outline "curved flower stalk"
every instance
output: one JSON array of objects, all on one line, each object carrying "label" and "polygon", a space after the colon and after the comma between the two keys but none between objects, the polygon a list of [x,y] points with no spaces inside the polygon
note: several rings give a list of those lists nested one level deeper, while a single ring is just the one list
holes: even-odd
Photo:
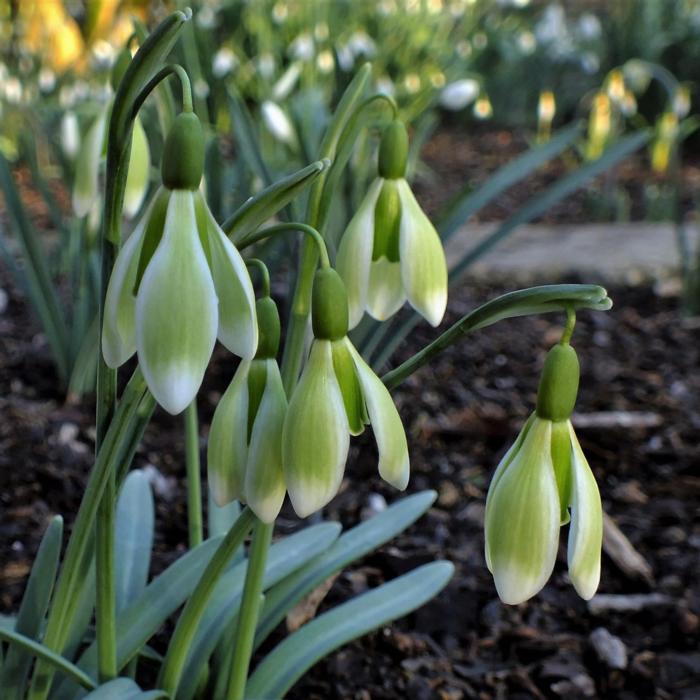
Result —
[{"label": "curved flower stalk", "polygon": [[198,188],[203,170],[203,132],[198,118],[190,111],[177,117],[166,140],[162,166],[163,184],[141,222],[120,250],[107,289],[102,337],[102,350],[107,365],[116,369],[136,352],[149,388],[160,405],[172,414],[179,413],[192,401],[200,386],[217,337],[231,352],[247,360],[255,355],[258,339],[253,288],[242,257],[217,224]]},{"label": "curved flower stalk", "polygon": [[348,455],[350,435],[360,435],[370,423],[376,438],[379,456],[379,472],[382,478],[400,490],[406,489],[409,477],[409,457],[404,429],[397,410],[386,387],[365,362],[346,336],[348,327],[347,298],[342,280],[334,270],[328,268],[317,271],[314,281],[312,303],[313,339],[307,364],[291,397],[283,431],[283,460],[287,487],[295,512],[303,518],[325,506],[336,494],[341,484]]},{"label": "curved flower stalk", "polygon": [[256,302],[260,341],[255,358],[241,362],[228,388],[217,406],[212,422],[209,440],[207,462],[209,486],[216,504],[222,506],[236,499],[247,503],[259,519],[266,523],[272,523],[280,512],[286,491],[282,463],[282,431],[287,408],[287,400],[276,358],[280,334],[280,322],[276,305],[270,297],[266,296]]},{"label": "curved flower stalk", "polygon": [[386,129],[382,137],[379,154],[379,173],[343,235],[338,251],[337,268],[347,288],[349,308],[349,328],[355,328],[365,311],[379,321],[386,320],[399,310],[406,301],[433,326],[438,326],[444,316],[447,300],[447,266],[441,241],[434,227],[422,210],[405,178],[408,139],[403,122],[394,121]]},{"label": "curved flower stalk", "polygon": [[[106,104],[90,126],[79,148],[76,166],[76,175],[72,199],[73,209],[78,217],[88,216],[100,201],[99,176],[100,165],[106,148],[108,118],[112,107],[113,98]],[[148,190],[150,166],[150,153],[146,134],[140,119],[136,116],[133,127],[129,165],[124,195],[123,212],[130,219],[136,215],[144,201]],[[112,85],[116,89],[131,59],[129,51],[125,49],[120,54],[112,72]]]},{"label": "curved flower stalk", "polygon": [[527,421],[515,443],[502,459],[493,477],[487,497],[485,519],[485,553],[487,565],[493,576],[499,596],[506,604],[519,604],[538,593],[550,577],[556,561],[560,526],[571,520],[568,541],[568,566],[570,579],[579,595],[588,601],[595,593],[599,583],[603,524],[601,500],[595,479],[578,442],[570,419],[578,389],[579,367],[575,351],[567,344],[559,344],[550,351],[543,371],[536,410]]}]

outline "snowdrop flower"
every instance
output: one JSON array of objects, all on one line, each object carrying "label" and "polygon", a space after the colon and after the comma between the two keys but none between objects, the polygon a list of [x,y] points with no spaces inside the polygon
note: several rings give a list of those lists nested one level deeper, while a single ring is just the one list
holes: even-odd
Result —
[{"label": "snowdrop flower", "polygon": [[283,458],[285,479],[292,504],[297,515],[305,517],[326,505],[336,494],[341,484],[348,454],[350,435],[359,435],[370,422],[377,442],[379,457],[379,472],[382,478],[401,490],[407,486],[409,475],[409,458],[406,438],[400,417],[387,389],[362,358],[347,337],[348,323],[347,298],[342,280],[332,268],[322,268],[316,274],[313,287],[312,308],[313,341],[305,368],[290,400],[283,431]]},{"label": "snowdrop flower", "polygon": [[303,61],[308,61],[313,58],[315,51],[315,47],[313,37],[308,33],[302,33],[295,38],[291,43],[288,50],[290,56],[295,59]]},{"label": "snowdrop flower", "polygon": [[270,100],[265,100],[261,106],[261,110],[264,123],[268,130],[278,141],[292,146],[295,142],[295,132],[291,122],[282,108],[276,103]]},{"label": "snowdrop flower", "polygon": [[337,258],[337,267],[347,289],[349,304],[349,328],[355,328],[366,310],[376,320],[386,320],[399,310],[406,301],[434,326],[438,326],[444,316],[447,300],[447,266],[441,241],[435,229],[420,207],[405,178],[408,138],[403,122],[395,121],[385,129],[380,146],[378,175],[348,226],[341,240]]},{"label": "snowdrop flower", "polygon": [[77,117],[74,111],[70,110],[63,113],[60,126],[61,146],[66,156],[72,161],[78,153],[80,146],[80,137],[78,121]]},{"label": "snowdrop flower", "polygon": [[113,368],[120,366],[136,352],[149,388],[160,405],[173,415],[180,412],[195,398],[217,338],[234,354],[249,359],[255,355],[258,337],[253,289],[243,259],[215,221],[198,188],[202,177],[204,154],[204,139],[200,122],[194,114],[185,112],[177,117],[166,139],[162,164],[163,185],[156,194],[147,212],[118,254],[107,289],[102,337],[102,350],[106,363]]},{"label": "snowdrop flower", "polygon": [[557,555],[560,526],[571,520],[568,539],[568,566],[570,579],[579,595],[588,601],[595,593],[599,584],[603,521],[601,501],[595,479],[578,442],[570,420],[578,391],[579,365],[575,351],[569,344],[559,344],[551,350],[546,360],[540,385],[536,410],[526,423],[515,443],[502,459],[492,479],[487,498],[485,517],[485,555],[488,568],[492,572],[499,597],[507,604],[517,604],[525,601],[541,590],[551,575]]},{"label": "snowdrop flower", "polygon": [[259,519],[268,523],[272,523],[279,513],[286,492],[282,464],[282,431],[287,408],[287,400],[276,359],[280,334],[280,321],[275,302],[268,296],[258,300],[256,305],[259,333],[258,349],[254,359],[242,361],[215,411],[210,432],[207,463],[209,486],[216,504],[222,506],[236,499],[247,503]]},{"label": "snowdrop flower", "polygon": [[458,111],[463,109],[474,101],[479,94],[480,90],[479,84],[475,79],[467,78],[450,83],[442,89],[439,99],[440,106],[452,111]]},{"label": "snowdrop flower", "polygon": [[238,60],[234,52],[229,47],[223,47],[217,51],[212,61],[212,72],[215,77],[221,78],[229,74],[238,65]]},{"label": "snowdrop flower", "polygon": [[273,99],[278,102],[285,100],[289,95],[296,85],[301,73],[301,67],[300,63],[295,61],[289,66],[273,87],[272,92]]}]

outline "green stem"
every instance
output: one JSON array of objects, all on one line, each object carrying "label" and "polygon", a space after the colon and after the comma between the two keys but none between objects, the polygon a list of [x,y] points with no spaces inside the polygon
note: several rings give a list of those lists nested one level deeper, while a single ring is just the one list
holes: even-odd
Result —
[{"label": "green stem", "polygon": [[186,462],[189,545],[191,549],[200,544],[203,540],[202,499],[201,494],[201,478],[199,444],[199,435],[196,397],[185,411],[184,417],[185,427],[185,452]]},{"label": "green stem", "polygon": [[[57,653],[61,653],[70,636],[79,602],[78,590],[91,565],[90,551],[96,516],[103,494],[111,475],[133,452],[134,431],[139,431],[141,406],[148,391],[141,372],[137,368],[125,389],[120,403],[103,441],[85,491],[66,550],[59,579],[55,590],[43,640],[44,646]],[[27,700],[45,700],[49,695],[55,668],[39,659],[34,670],[31,688]]]},{"label": "green stem", "polygon": [[245,236],[237,245],[238,249],[241,250],[269,237],[280,233],[295,232],[301,232],[306,234],[312,239],[316,247],[316,251],[321,259],[321,266],[326,268],[330,266],[330,262],[325,241],[317,229],[310,225],[300,222],[285,222],[268,227]]},{"label": "green stem", "polygon": [[251,529],[256,519],[250,508],[245,508],[222,541],[203,573],[192,595],[188,601],[180,617],[170,642],[162,668],[158,685],[168,692],[171,697],[175,698],[192,643],[195,637],[199,624],[221,576],[226,570],[231,560]]},{"label": "green stem", "polygon": [[570,306],[566,307],[567,320],[566,325],[564,331],[560,340],[560,344],[569,344],[575,327],[576,321],[576,311]]},{"label": "green stem", "polygon": [[134,103],[133,112],[134,118],[146,99],[164,79],[172,75],[176,75],[180,81],[182,90],[182,106],[183,112],[193,112],[193,101],[191,85],[188,75],[184,68],[178,64],[168,64],[161,69],[153,76],[136,97]]},{"label": "green stem", "polygon": [[[295,287],[293,295],[281,370],[284,387],[289,394],[299,375],[303,358],[304,341],[311,304],[313,277],[317,263],[317,252],[307,239],[302,244],[300,260]],[[357,104],[361,98],[371,74],[371,65],[365,64],[358,72],[346,89],[339,103],[332,121],[327,130],[322,141],[320,159],[334,160],[339,142]],[[323,195],[329,173],[325,169],[317,178],[311,187],[307,209],[307,221],[309,225],[320,229],[320,214]]]},{"label": "green stem", "polygon": [[245,261],[247,266],[258,270],[261,278],[261,297],[269,297],[271,293],[270,275],[267,266],[263,261],[257,258],[250,258]]},{"label": "green stem", "polygon": [[604,288],[594,285],[546,285],[508,293],[490,301],[466,315],[431,343],[395,369],[384,375],[382,379],[387,388],[393,389],[416,371],[428,363],[441,352],[475,330],[481,329],[507,318],[566,310],[572,312],[577,308],[586,308],[596,310],[608,310],[613,305]]},{"label": "green stem", "polygon": [[98,674],[100,682],[104,683],[117,677],[116,606],[115,552],[116,489],[115,478],[115,470],[111,470],[100,503],[97,515],[96,534],[96,633],[98,660]]},{"label": "green stem", "polygon": [[274,524],[268,524],[256,519],[244,586],[241,605],[238,616],[234,645],[235,657],[231,669],[226,697],[227,700],[244,700],[245,691],[256,628],[260,610],[263,579]]}]

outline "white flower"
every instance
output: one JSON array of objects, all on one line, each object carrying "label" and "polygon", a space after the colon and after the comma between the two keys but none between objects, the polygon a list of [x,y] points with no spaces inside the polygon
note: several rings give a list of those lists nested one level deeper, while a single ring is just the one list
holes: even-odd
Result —
[{"label": "white flower", "polygon": [[474,101],[478,96],[480,92],[480,88],[479,84],[476,80],[469,78],[465,78],[448,84],[441,90],[439,101],[441,106],[452,111],[458,111],[463,109]]},{"label": "white flower", "polygon": [[214,77],[221,78],[229,74],[238,65],[238,60],[234,52],[229,47],[223,47],[217,51],[212,61],[212,70]]},{"label": "white flower", "polygon": [[[192,401],[199,388],[217,337],[232,352],[244,358],[252,358],[258,345],[253,289],[241,256],[216,223],[199,191],[160,188],[141,222],[119,251],[107,290],[101,350],[109,367],[119,367],[136,351],[149,388],[158,402],[171,414],[179,413]],[[203,241],[208,246],[208,255],[203,248]]]},{"label": "white flower", "polygon": [[[438,326],[444,316],[447,300],[447,266],[441,241],[434,227],[420,207],[405,179],[390,180],[378,177],[374,181],[355,215],[350,222],[341,240],[337,260],[337,268],[347,288],[351,329],[357,325],[365,311],[378,320],[385,320],[395,313],[407,301],[434,326]],[[389,216],[376,217],[377,204],[384,190],[387,198],[395,203],[389,205]]]},{"label": "white flower", "polygon": [[263,120],[267,129],[278,141],[291,145],[295,144],[296,138],[294,128],[291,122],[286,114],[278,104],[269,100],[265,100],[261,106]]}]

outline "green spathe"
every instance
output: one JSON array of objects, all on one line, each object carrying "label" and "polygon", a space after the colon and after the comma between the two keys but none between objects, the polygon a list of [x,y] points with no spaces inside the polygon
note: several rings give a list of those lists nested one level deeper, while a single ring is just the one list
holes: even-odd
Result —
[{"label": "green spathe", "polygon": [[393,120],[383,131],[380,143],[378,158],[378,172],[380,177],[388,179],[397,179],[405,177],[408,152],[408,134],[404,123],[399,120]]},{"label": "green spathe", "polygon": [[555,421],[563,421],[569,419],[573,412],[578,392],[580,372],[579,360],[572,345],[559,343],[550,350],[545,361],[539,386],[536,411],[539,417]]},{"label": "green spathe", "polygon": [[339,340],[347,334],[348,328],[348,301],[345,286],[339,274],[333,268],[321,268],[315,272],[312,293],[312,321],[314,336],[321,339],[332,340]]}]

